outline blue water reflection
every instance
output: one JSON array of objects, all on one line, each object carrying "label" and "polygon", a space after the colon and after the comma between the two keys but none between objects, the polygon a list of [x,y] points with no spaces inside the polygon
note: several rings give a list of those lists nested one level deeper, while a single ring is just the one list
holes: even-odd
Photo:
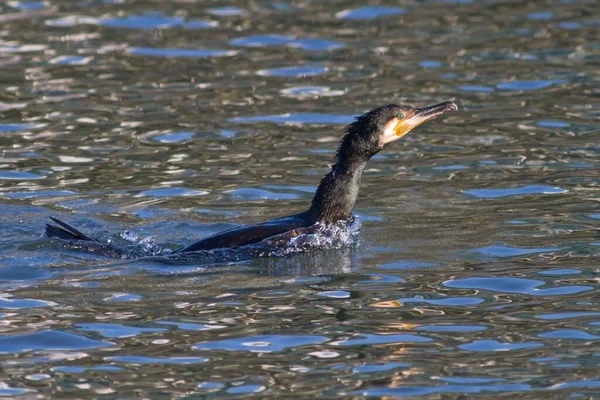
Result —
[{"label": "blue water reflection", "polygon": [[357,391],[353,394],[370,397],[401,396],[423,396],[435,394],[460,393],[468,394],[483,393],[489,392],[490,393],[514,392],[527,391],[531,389],[531,386],[526,384],[511,384],[489,385],[457,385],[433,386],[429,387],[425,386],[407,386],[373,389],[369,389],[362,391]]},{"label": "blue water reflection", "polygon": [[49,6],[48,2],[42,1],[10,1],[6,3],[9,5],[9,6],[23,10],[40,10],[45,8]]},{"label": "blue water reflection", "polygon": [[128,48],[128,54],[161,57],[189,57],[206,58],[215,57],[232,56],[238,53],[231,50],[207,49],[191,49],[169,48],[158,48],[138,47]]},{"label": "blue water reflection", "polygon": [[352,338],[345,340],[332,343],[341,346],[352,346],[367,345],[382,344],[405,343],[418,343],[431,342],[432,338],[409,334],[392,334],[388,335],[368,334],[363,334],[358,338]]},{"label": "blue water reflection", "polygon": [[557,269],[551,269],[538,272],[538,274],[543,275],[554,276],[573,275],[577,275],[582,273],[584,271],[582,271],[578,269],[560,268],[555,268]]},{"label": "blue water reflection", "polygon": [[262,335],[258,336],[253,336],[234,339],[229,339],[211,342],[198,343],[192,347],[198,350],[213,350],[236,351],[245,351],[261,353],[278,352],[285,350],[289,348],[293,348],[322,343],[328,340],[326,337],[315,335]]},{"label": "blue water reflection", "polygon": [[506,277],[470,277],[465,278],[450,280],[443,283],[445,287],[465,289],[479,289],[497,292],[526,294],[538,296],[544,296],[567,295],[588,291],[594,288],[590,286],[578,285],[569,285],[545,288],[538,288],[547,283],[539,280],[520,278]]},{"label": "blue water reflection", "polygon": [[576,318],[589,317],[600,316],[600,312],[588,311],[572,311],[574,312],[554,313],[539,315],[538,318],[545,320],[559,320]]},{"label": "blue water reflection", "polygon": [[487,329],[485,326],[475,325],[461,325],[457,324],[455,325],[422,325],[415,328],[417,330],[429,332],[476,332],[483,331]]},{"label": "blue water reflection", "polygon": [[49,197],[56,196],[60,197],[76,195],[77,193],[73,191],[67,190],[52,190],[52,191],[18,192],[10,192],[3,194],[6,196],[11,198],[20,199],[24,199],[38,197]]},{"label": "blue water reflection", "polygon": [[496,86],[499,89],[505,90],[522,91],[531,91],[544,89],[564,82],[563,80],[526,80],[524,81],[512,81],[501,83]]},{"label": "blue water reflection", "polygon": [[486,86],[474,85],[462,85],[457,88],[461,91],[470,92],[489,93],[494,91],[494,88]]},{"label": "blue water reflection", "polygon": [[325,73],[329,70],[326,67],[315,65],[312,66],[308,65],[306,66],[298,66],[275,68],[261,70],[256,72],[259,75],[265,76],[288,77],[307,77],[320,75]]},{"label": "blue water reflection", "polygon": [[563,188],[538,185],[531,185],[529,186],[525,186],[512,188],[496,189],[475,189],[465,190],[464,193],[479,198],[499,198],[513,196],[517,196],[541,194],[559,194],[568,192],[568,190]]},{"label": "blue water reflection", "polygon": [[65,332],[52,330],[41,330],[36,332],[32,333],[0,337],[0,354],[27,352],[41,350],[41,351],[56,350],[82,350],[99,348],[113,346],[113,343],[95,340]]},{"label": "blue water reflection", "polygon": [[471,250],[473,252],[478,253],[484,256],[489,257],[496,257],[500,258],[507,257],[515,257],[534,254],[549,253],[565,250],[564,248],[553,247],[537,248],[520,248],[516,247],[499,245],[492,246]]},{"label": "blue water reflection", "polygon": [[318,38],[308,38],[298,39],[290,36],[271,34],[266,35],[259,35],[239,38],[231,40],[229,44],[233,46],[250,47],[263,47],[284,45],[289,47],[298,48],[309,51],[321,51],[334,50],[342,48],[346,45],[342,43]]},{"label": "blue water reflection", "polygon": [[6,132],[10,132],[23,130],[34,129],[38,127],[37,125],[31,124],[9,124],[3,123],[5,124],[0,124],[0,133]]},{"label": "blue water reflection", "polygon": [[222,6],[224,7],[219,7],[213,8],[208,10],[208,13],[213,15],[220,16],[233,16],[242,15],[245,11],[241,8],[233,6]]},{"label": "blue water reflection", "polygon": [[484,302],[484,300],[476,297],[470,297],[466,296],[462,297],[450,297],[435,299],[427,299],[419,296],[412,298],[401,298],[397,300],[401,303],[424,303],[432,305],[447,306],[467,306],[476,305]]},{"label": "blue water reflection", "polygon": [[94,24],[112,28],[143,29],[165,29],[178,27],[183,28],[196,29],[211,28],[218,25],[216,21],[202,20],[188,20],[179,16],[167,16],[160,12],[146,12],[148,13],[137,15],[131,15],[112,18],[113,17],[100,18],[76,16],[70,16],[47,20],[46,24],[50,26],[61,27],[73,26],[83,24]]},{"label": "blue water reflection", "polygon": [[352,122],[355,116],[351,115],[340,115],[330,114],[308,113],[289,113],[291,114],[270,115],[247,117],[238,117],[231,119],[231,122],[240,123],[269,122],[283,124],[323,124],[344,125]]},{"label": "blue water reflection", "polygon": [[158,188],[140,192],[140,196],[166,197],[194,196],[201,196],[209,193],[206,191],[196,190],[184,188]]},{"label": "blue water reflection", "polygon": [[129,326],[118,324],[94,323],[81,323],[74,326],[79,330],[86,332],[86,331],[97,332],[104,338],[118,338],[133,337],[145,333],[163,332],[167,329],[157,328],[150,328]]},{"label": "blue water reflection", "polygon": [[400,368],[409,368],[411,365],[407,363],[387,363],[385,364],[371,364],[358,366],[353,368],[353,373],[364,373],[364,374],[381,372],[390,371]]},{"label": "blue water reflection", "polygon": [[163,143],[178,143],[187,141],[193,138],[195,134],[194,132],[179,132],[175,133],[170,133],[161,135],[153,136],[151,140],[157,141]]},{"label": "blue water reflection", "polygon": [[400,7],[380,6],[366,6],[360,8],[341,11],[336,14],[337,18],[349,20],[365,20],[372,19],[384,16],[390,16],[404,14],[406,9]]},{"label": "blue water reflection", "polygon": [[510,351],[526,349],[538,348],[543,346],[543,344],[538,342],[526,342],[510,343],[502,342],[494,340],[478,340],[473,342],[458,346],[464,350],[478,352],[487,352]]},{"label": "blue water reflection", "polygon": [[0,308],[7,309],[14,309],[33,308],[54,306],[57,304],[53,302],[33,299],[4,298],[0,297]]},{"label": "blue water reflection", "polygon": [[28,172],[20,171],[0,171],[0,181],[1,179],[12,180],[23,180],[40,179],[44,178],[43,176],[36,174]]},{"label": "blue water reflection", "polygon": [[593,341],[600,340],[600,336],[591,334],[587,332],[581,330],[571,329],[561,329],[553,331],[542,333],[537,336],[542,338],[555,339],[561,339],[584,340]]},{"label": "blue water reflection", "polygon": [[132,365],[151,364],[170,364],[183,365],[203,363],[208,361],[208,359],[203,357],[157,357],[135,356],[112,356],[106,358],[107,361],[130,364]]}]

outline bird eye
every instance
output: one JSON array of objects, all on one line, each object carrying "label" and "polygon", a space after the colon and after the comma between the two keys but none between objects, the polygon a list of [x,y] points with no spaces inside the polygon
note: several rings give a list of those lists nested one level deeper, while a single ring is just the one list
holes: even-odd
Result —
[{"label": "bird eye", "polygon": [[398,113],[397,116],[398,119],[402,119],[404,118],[404,114],[400,113]]}]

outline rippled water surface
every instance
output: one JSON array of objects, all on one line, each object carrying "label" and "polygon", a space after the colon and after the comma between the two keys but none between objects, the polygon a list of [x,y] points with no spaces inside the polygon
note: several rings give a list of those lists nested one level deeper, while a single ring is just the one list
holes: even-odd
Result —
[{"label": "rippled water surface", "polygon": [[[49,0],[0,2],[0,365],[0,395],[24,398],[167,398],[171,397],[344,398],[391,397],[600,398],[599,207],[599,120],[600,8],[595,0],[483,1],[247,1]],[[277,257],[171,262],[158,259],[123,261],[72,249],[40,236],[49,214],[65,220],[89,234],[122,243],[132,241],[148,248],[173,248],[221,230],[305,209],[320,178],[328,169],[343,128],[356,114],[390,102],[425,105],[454,99],[461,109],[420,127],[369,162],[355,211],[362,225],[359,244]]]}]

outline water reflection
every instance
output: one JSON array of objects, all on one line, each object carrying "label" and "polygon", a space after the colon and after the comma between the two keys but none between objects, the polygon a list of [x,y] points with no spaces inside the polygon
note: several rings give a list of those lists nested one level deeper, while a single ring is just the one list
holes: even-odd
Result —
[{"label": "water reflection", "polygon": [[283,45],[308,51],[323,51],[340,49],[344,47],[343,43],[328,40],[319,38],[296,38],[289,36],[270,34],[268,35],[259,35],[239,38],[231,40],[229,43],[234,46],[251,47],[255,47],[276,46]]},{"label": "water reflection", "polygon": [[51,330],[45,331],[41,330],[34,333],[6,336],[0,338],[0,354],[10,354],[42,350],[42,351],[65,350],[83,350],[111,346],[114,344],[108,342],[93,340],[80,336],[64,332]]},{"label": "water reflection", "polygon": [[50,19],[45,21],[46,25],[56,27],[65,27],[88,24],[95,25],[99,25],[114,28],[145,29],[165,29],[177,27],[198,29],[199,28],[210,28],[218,25],[216,21],[202,20],[196,20],[188,21],[181,17],[177,16],[167,16],[159,12],[150,12],[140,15],[132,15],[114,18],[106,17],[100,18],[81,16],[69,16],[56,19]]},{"label": "water reflection", "polygon": [[468,277],[470,278],[457,279],[444,282],[445,286],[456,288],[475,288],[506,293],[520,293],[540,296],[559,295],[566,295],[590,290],[594,287],[581,285],[568,285],[551,288],[538,288],[546,283],[542,281],[530,279],[506,277]]},{"label": "water reflection", "polygon": [[[594,398],[599,387],[595,346],[599,339],[597,238],[598,112],[596,108],[599,10],[595,2],[511,3],[466,0],[376,4],[361,2],[187,2],[111,1],[74,2],[0,1],[0,84],[0,288],[0,363],[4,371],[0,396],[29,398],[78,397],[217,397],[429,397],[452,396]],[[272,247],[242,254],[228,251],[180,259],[164,256],[171,249],[218,231],[304,210],[331,161],[345,125],[361,112],[389,102],[420,105],[454,99],[462,111],[420,127],[368,163],[355,209],[363,222],[358,242],[357,230],[345,231],[344,241],[304,241],[277,253]],[[40,238],[47,215],[55,215],[113,245],[130,246],[128,256],[157,256],[123,262]],[[305,243],[321,250],[298,254]]]},{"label": "water reflection", "polygon": [[270,276],[303,276],[318,275],[341,274],[355,272],[359,271],[361,267],[361,257],[354,247],[347,247],[339,249],[317,250],[311,252],[296,254],[290,257],[272,257],[261,260],[257,265],[261,274],[266,274]]},{"label": "water reflection", "polygon": [[406,11],[404,8],[396,7],[374,6],[361,7],[361,8],[345,10],[338,12],[336,15],[337,18],[349,20],[360,20],[371,19],[380,17],[385,16],[389,16],[402,14]]},{"label": "water reflection", "polygon": [[148,56],[165,57],[190,57],[207,58],[214,57],[233,56],[237,54],[237,52],[229,50],[209,49],[192,49],[170,48],[158,48],[134,47],[127,50],[128,53],[134,55]]},{"label": "water reflection", "polygon": [[212,342],[199,343],[193,346],[194,349],[201,350],[215,350],[238,351],[246,351],[260,353],[280,352],[286,349],[325,342],[328,338],[320,336],[280,335],[265,335],[263,336],[256,336]]}]

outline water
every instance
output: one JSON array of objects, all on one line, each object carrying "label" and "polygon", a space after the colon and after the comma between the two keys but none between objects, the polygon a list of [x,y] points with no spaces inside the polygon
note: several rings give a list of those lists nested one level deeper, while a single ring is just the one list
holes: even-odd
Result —
[{"label": "water", "polygon": [[[363,1],[245,2],[10,1],[0,4],[0,148],[0,364],[0,396],[17,397],[284,397],[421,397],[600,398],[600,320],[598,296],[598,120],[599,9],[593,0],[523,2],[463,1],[391,2],[368,6]],[[51,214],[97,237],[171,249],[218,231],[304,209],[331,161],[344,125],[357,114],[389,102],[424,105],[455,99],[461,110],[421,126],[369,162],[355,211],[361,222],[360,243],[272,257],[207,257],[201,260],[117,260],[63,246],[40,236]]]}]

